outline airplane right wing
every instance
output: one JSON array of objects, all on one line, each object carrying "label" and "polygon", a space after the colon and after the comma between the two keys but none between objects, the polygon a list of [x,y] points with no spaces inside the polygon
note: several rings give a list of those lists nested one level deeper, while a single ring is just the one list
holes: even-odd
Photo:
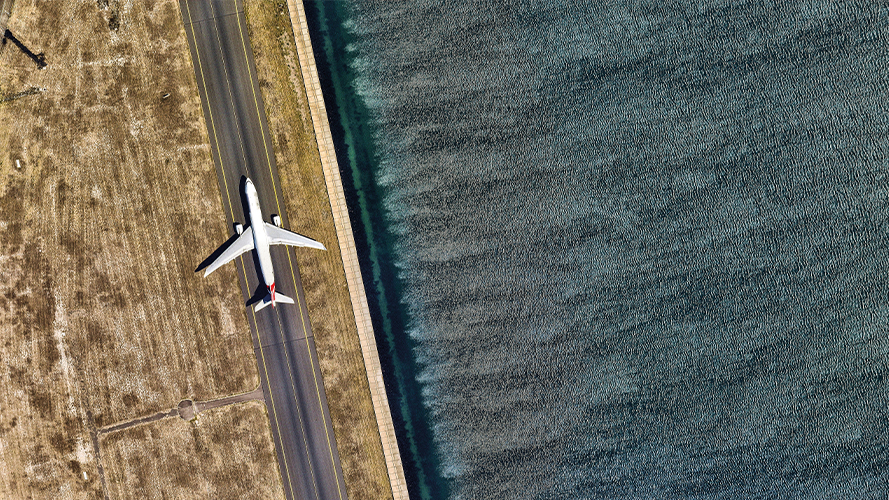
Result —
[{"label": "airplane right wing", "polygon": [[321,250],[326,250],[325,246],[317,241],[276,226],[275,225],[266,223],[265,228],[269,238],[269,245],[286,245],[313,248]]},{"label": "airplane right wing", "polygon": [[204,276],[205,277],[220,267],[244,253],[254,249],[254,244],[252,231],[252,227],[247,227],[239,237],[207,267]]}]

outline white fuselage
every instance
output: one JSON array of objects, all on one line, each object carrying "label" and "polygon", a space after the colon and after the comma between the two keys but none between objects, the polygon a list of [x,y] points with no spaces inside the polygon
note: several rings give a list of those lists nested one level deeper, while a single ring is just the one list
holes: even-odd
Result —
[{"label": "white fuselage", "polygon": [[265,227],[257,192],[252,182],[248,178],[245,189],[248,203],[250,226],[252,228],[254,241],[254,250],[258,258],[261,275],[265,285],[271,290],[274,285],[274,273],[270,254],[268,237]]}]

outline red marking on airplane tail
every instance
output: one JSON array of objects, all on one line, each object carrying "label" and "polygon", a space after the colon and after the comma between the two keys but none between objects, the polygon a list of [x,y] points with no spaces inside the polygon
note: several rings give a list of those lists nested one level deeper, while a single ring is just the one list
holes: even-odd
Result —
[{"label": "red marking on airplane tail", "polygon": [[270,292],[272,306],[275,307],[275,285],[273,282],[269,287],[269,294]]}]

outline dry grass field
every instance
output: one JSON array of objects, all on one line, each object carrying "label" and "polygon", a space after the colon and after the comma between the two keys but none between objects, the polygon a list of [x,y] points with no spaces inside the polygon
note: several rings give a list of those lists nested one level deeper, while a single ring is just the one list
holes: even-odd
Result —
[{"label": "dry grass field", "polygon": [[126,499],[196,498],[224,500],[284,498],[284,492],[272,442],[265,437],[270,431],[267,414],[264,405],[256,401],[207,411],[193,424],[176,417],[124,430],[102,438],[101,445],[104,462],[108,464],[105,471],[110,498]]},{"label": "dry grass field", "polygon": [[350,499],[384,499],[392,496],[349,295],[329,201],[298,60],[291,23],[286,2],[247,0],[245,4],[249,33],[286,203],[292,230],[315,238],[327,244],[328,252],[299,252],[299,267],[308,305],[330,411],[348,493]]},{"label": "dry grass field", "polygon": [[[192,271],[228,235],[178,4],[172,0],[128,2],[105,0],[41,2],[34,0],[16,0],[8,28],[35,53],[44,53],[48,66],[41,70],[11,42],[0,47],[0,439],[0,498],[102,498],[103,492],[91,429],[174,408],[182,398],[207,399],[254,389],[259,382],[234,266],[227,266],[206,279]],[[145,478],[174,470],[157,462],[176,459],[201,478],[194,496],[201,499],[227,485],[269,480],[271,437],[257,407],[240,405],[217,410],[214,416],[190,424],[170,419],[102,437],[110,453],[102,457],[112,497]],[[204,457],[220,457],[233,449],[251,453],[260,465],[245,468],[236,455],[206,463]]]}]

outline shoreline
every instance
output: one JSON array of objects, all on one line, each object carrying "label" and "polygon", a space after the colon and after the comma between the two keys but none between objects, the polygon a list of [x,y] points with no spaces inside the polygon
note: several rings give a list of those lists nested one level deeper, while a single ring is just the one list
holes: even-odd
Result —
[{"label": "shoreline", "polygon": [[408,499],[408,491],[383,378],[377,347],[360,268],[347,206],[320,85],[303,5],[298,0],[288,0],[287,4],[299,59],[299,63],[304,83],[335,226],[362,352],[365,367],[391,488],[394,499]]}]

